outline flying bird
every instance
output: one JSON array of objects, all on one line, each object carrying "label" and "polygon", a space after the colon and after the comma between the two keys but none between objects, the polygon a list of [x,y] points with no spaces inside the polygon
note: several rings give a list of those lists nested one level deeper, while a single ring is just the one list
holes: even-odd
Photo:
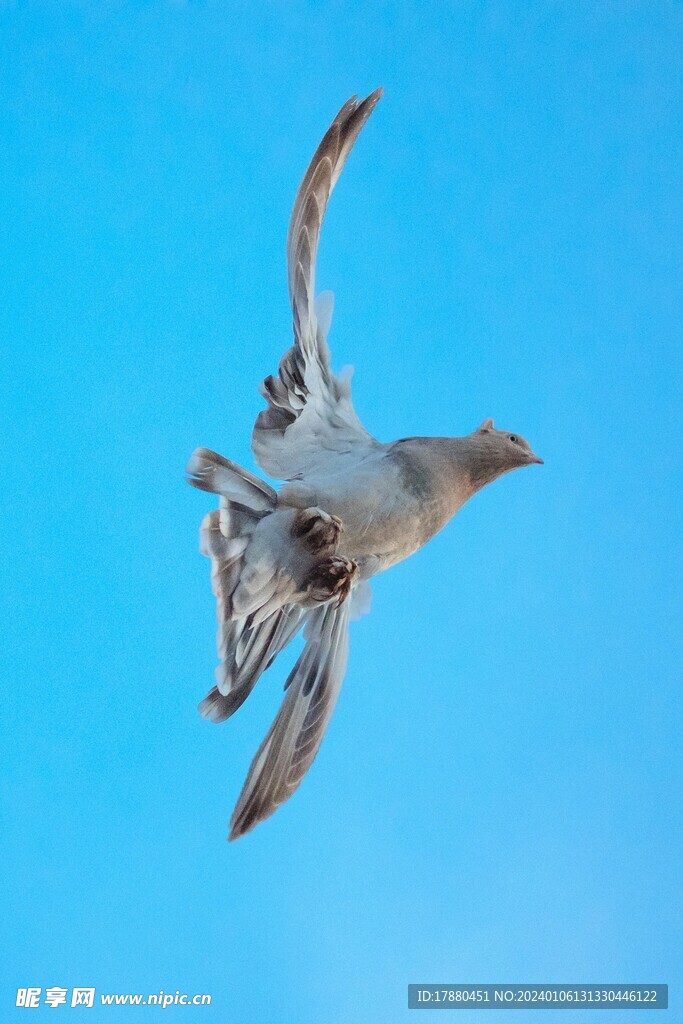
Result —
[{"label": "flying bird", "polygon": [[353,145],[380,98],[379,88],[360,102],[355,96],[343,105],[317,148],[296,196],[287,237],[287,268],[295,341],[281,359],[277,375],[265,377],[260,389],[266,403],[253,428],[252,449],[257,463],[269,477],[285,481],[278,491],[254,474],[207,448],[196,448],[186,469],[190,484],[220,496],[219,508],[207,514],[200,528],[200,552],[209,557],[218,618],[216,683],[198,708],[210,722],[224,722],[242,705],[269,664],[302,629],[305,645],[286,682],[284,701],[254,758],[231,819],[229,840],[237,839],[273,813],[294,792],[314,760],[339,695],[347,661],[349,621],[369,607],[369,579],[413,554],[441,529],[475,492],[510,470],[542,462],[521,435],[497,428],[486,418],[478,429],[462,437],[410,437],[382,444],[363,427],[352,405],[349,376],[333,373],[327,341],[333,302],[331,292],[315,295],[315,268],[321,226],[328,200]]}]

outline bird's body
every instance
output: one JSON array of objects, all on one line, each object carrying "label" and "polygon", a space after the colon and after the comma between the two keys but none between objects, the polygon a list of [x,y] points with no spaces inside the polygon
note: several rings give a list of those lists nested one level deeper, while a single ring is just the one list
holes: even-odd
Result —
[{"label": "bird's body", "polygon": [[367,579],[409,557],[437,533],[476,490],[467,471],[468,442],[466,438],[414,437],[379,446],[353,468],[337,473],[332,472],[283,486],[278,495],[278,506],[303,508],[316,506],[341,519],[344,530],[339,538],[338,553],[357,562],[360,578]]},{"label": "bird's body", "polygon": [[287,251],[295,342],[280,362],[278,377],[267,377],[261,389],[268,406],[257,418],[251,443],[258,463],[270,476],[286,481],[278,492],[249,472],[209,450],[197,448],[187,468],[190,483],[221,496],[220,508],[206,517],[200,532],[202,552],[211,558],[219,622],[217,684],[200,705],[201,714],[213,721],[224,721],[243,703],[264,670],[302,627],[307,644],[288,679],[284,703],[254,759],[231,821],[231,838],[237,838],[273,812],[294,791],[315,757],[337,698],[345,670],[350,610],[361,613],[368,605],[368,579],[410,556],[432,538],[474,493],[505,472],[539,461],[522,437],[495,429],[490,419],[468,436],[447,438],[410,437],[386,445],[373,438],[360,423],[351,403],[349,379],[332,373],[326,338],[331,318],[331,296],[326,292],[315,301],[315,264],[320,227],[328,199],[352,145],[379,98],[379,90],[358,104],[354,98],[342,107],[315,154],[299,190],[290,222]]}]

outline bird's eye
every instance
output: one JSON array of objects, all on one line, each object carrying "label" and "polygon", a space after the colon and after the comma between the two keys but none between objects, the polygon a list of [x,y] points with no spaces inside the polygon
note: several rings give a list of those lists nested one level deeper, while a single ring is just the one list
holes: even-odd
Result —
[{"label": "bird's eye", "polygon": [[510,435],[509,436],[509,440],[515,444],[519,443],[519,439],[516,435],[512,434]]}]

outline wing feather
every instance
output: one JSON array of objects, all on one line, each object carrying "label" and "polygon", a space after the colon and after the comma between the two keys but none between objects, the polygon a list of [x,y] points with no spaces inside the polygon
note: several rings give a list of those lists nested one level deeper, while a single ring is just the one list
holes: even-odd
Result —
[{"label": "wing feather", "polygon": [[349,609],[347,602],[338,607],[328,604],[309,613],[305,631],[306,645],[286,683],[286,694],[282,706],[254,758],[231,820],[230,840],[238,838],[270,815],[293,794],[315,758],[338,697],[347,662]]},{"label": "wing feather", "polygon": [[320,143],[299,188],[290,221],[287,244],[288,282],[293,315],[294,344],[281,360],[277,377],[267,376],[260,389],[268,405],[257,418],[252,437],[252,448],[258,464],[271,476],[292,481],[327,466],[330,451],[357,460],[379,444],[363,427],[352,405],[349,378],[337,377],[331,370],[326,335],[331,315],[316,316],[315,269],[321,227],[328,200],[352,146],[381,96],[381,90],[377,90],[361,101],[354,97],[344,104]]}]

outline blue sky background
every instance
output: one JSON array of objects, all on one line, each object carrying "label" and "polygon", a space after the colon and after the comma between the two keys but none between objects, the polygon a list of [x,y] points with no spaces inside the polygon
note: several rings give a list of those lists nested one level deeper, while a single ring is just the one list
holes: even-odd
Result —
[{"label": "blue sky background", "polygon": [[[0,10],[2,288],[2,549],[5,883],[2,1019],[11,1019],[17,986],[92,985],[100,992],[211,992],[213,1007],[165,1011],[188,1020],[330,1024],[405,1021],[408,982],[669,982],[680,1014],[681,968],[681,360],[683,8],[671,3],[25,3]],[[250,429],[262,402],[256,388],[291,342],[283,246],[291,204],[306,163],[341,102],[380,85],[386,93],[339,180],[323,233],[318,282],[338,295],[331,342],[335,364],[354,363],[356,409],[377,437],[467,433],[486,416],[528,437],[547,465],[507,476],[476,497],[428,548],[375,582],[373,614],[353,626],[349,674],[320,756],[295,798],[245,839],[226,845],[227,821],[253,753],[277,708],[290,656],[268,673],[238,716],[220,728],[202,721],[194,708],[212,682],[215,625],[208,564],[197,553],[197,526],[213,500],[183,484],[183,465],[196,444],[212,446],[251,468]],[[159,1010],[90,1010],[88,1020],[151,1020]]]}]

